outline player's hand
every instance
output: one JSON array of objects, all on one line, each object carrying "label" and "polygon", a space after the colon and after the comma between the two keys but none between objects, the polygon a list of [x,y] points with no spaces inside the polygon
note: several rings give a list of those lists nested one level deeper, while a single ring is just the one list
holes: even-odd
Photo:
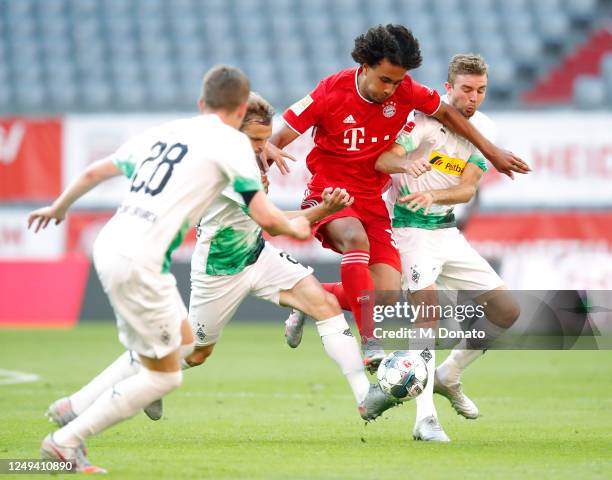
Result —
[{"label": "player's hand", "polygon": [[323,190],[322,196],[324,209],[330,214],[335,213],[353,204],[354,200],[346,190],[342,188],[334,188],[328,187]]},{"label": "player's hand", "polygon": [[267,174],[262,173],[261,176],[261,180],[263,188],[266,194],[268,194],[269,190],[269,187],[270,183]]},{"label": "player's hand", "polygon": [[531,171],[530,167],[520,158],[514,154],[512,152],[495,147],[496,148],[493,154],[487,157],[488,159],[498,171],[514,179],[514,175],[513,172],[525,174]]},{"label": "player's hand", "polygon": [[291,225],[293,231],[289,236],[298,240],[306,240],[310,237],[311,233],[311,229],[310,222],[306,218],[302,216],[297,217],[293,218],[289,221]]},{"label": "player's hand", "polygon": [[269,166],[273,163],[275,163],[282,174],[286,175],[290,173],[290,170],[285,159],[289,159],[295,162],[296,160],[293,156],[277,147],[271,143],[267,142],[261,155],[263,159],[262,165],[265,173],[269,170]]},{"label": "player's hand", "polygon": [[432,168],[431,164],[427,160],[423,158],[419,158],[411,162],[406,168],[407,173],[411,175],[412,177],[417,178],[421,175],[431,170]]},{"label": "player's hand", "polygon": [[398,199],[398,203],[404,203],[409,210],[416,212],[423,207],[424,211],[424,215],[428,215],[430,207],[434,202],[434,195],[430,192],[426,191],[424,192],[415,192],[408,195],[402,197]]},{"label": "player's hand", "polygon": [[51,220],[55,220],[55,225],[60,224],[65,219],[66,213],[64,210],[60,209],[53,205],[51,205],[31,212],[28,218],[28,230],[34,225],[36,234],[41,228],[45,229]]}]

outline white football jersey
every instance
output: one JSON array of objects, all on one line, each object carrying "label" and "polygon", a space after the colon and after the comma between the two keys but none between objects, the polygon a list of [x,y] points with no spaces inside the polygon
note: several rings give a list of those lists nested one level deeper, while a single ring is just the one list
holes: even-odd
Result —
[{"label": "white football jersey", "polygon": [[160,271],[169,271],[171,252],[180,245],[187,230],[198,222],[211,204],[228,185],[236,192],[256,191],[261,189],[260,175],[250,143],[244,134],[225,124],[213,113],[191,118],[173,121],[151,129],[125,143],[112,157],[115,163],[130,180],[129,192],[113,217],[104,227],[97,241],[104,248],[111,248],[118,253]]},{"label": "white football jersey", "polygon": [[249,217],[244,200],[232,187],[227,186],[206,211],[197,228],[197,241],[192,260],[192,268],[209,275],[235,275],[248,266],[256,262],[265,245],[261,227]]},{"label": "white football jersey", "polygon": [[[398,203],[397,199],[410,193],[422,191],[445,189],[459,184],[464,169],[467,163],[474,163],[486,172],[486,160],[479,150],[467,140],[451,131],[436,119],[417,112],[398,135],[396,142],[405,148],[409,160],[424,158],[428,160],[433,169],[415,178],[408,174],[393,174],[391,189],[387,198],[388,207],[394,227],[416,227],[430,229],[455,227],[454,205],[432,204],[426,217],[422,209],[414,213],[407,209],[405,204]],[[495,130],[493,122],[484,114],[477,111],[470,119],[486,138],[494,142]]]}]

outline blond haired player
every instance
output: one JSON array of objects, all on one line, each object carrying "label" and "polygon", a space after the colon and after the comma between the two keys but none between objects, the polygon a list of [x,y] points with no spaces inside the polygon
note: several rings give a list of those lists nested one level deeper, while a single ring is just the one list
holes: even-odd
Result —
[{"label": "blond haired player", "polygon": [[129,189],[121,206],[102,230],[95,242],[93,254],[95,267],[116,315],[120,341],[128,350],[136,352],[143,367],[129,375],[121,377],[73,420],[43,440],[41,448],[42,457],[72,462],[77,472],[103,472],[101,468],[91,465],[87,458],[84,443],[87,438],[133,416],[144,408],[180,386],[182,382],[181,359],[193,350],[193,338],[187,320],[187,312],[177,289],[175,278],[168,270],[172,251],[181,243],[184,233],[197,222],[219,194],[229,185],[242,196],[252,218],[272,234],[285,234],[297,239],[306,239],[310,233],[309,223],[303,218],[289,220],[269,202],[261,189],[260,176],[248,138],[237,130],[246,112],[250,81],[241,71],[233,67],[216,66],[205,75],[199,104],[202,115],[161,125],[128,141],[112,156],[92,164],[68,187],[52,205],[31,213],[28,224],[44,229],[53,219],[56,224],[64,220],[67,210],[74,201],[102,181],[123,174],[130,178]]},{"label": "blond haired player", "polygon": [[[393,234],[398,246],[402,263],[403,281],[414,302],[429,305],[438,305],[438,285],[451,290],[476,291],[474,301],[485,306],[486,321],[482,323],[489,341],[514,322],[519,314],[518,305],[507,292],[503,281],[492,268],[469,244],[456,227],[453,211],[454,205],[467,202],[473,197],[486,166],[485,158],[471,143],[452,132],[434,118],[417,113],[399,134],[394,145],[378,158],[376,165],[378,171],[392,174],[392,187],[387,200],[392,219]],[[419,352],[428,347],[430,354],[425,353],[429,376],[434,382],[429,382],[423,394],[417,398],[417,412],[413,435],[415,439],[435,441],[450,441],[438,421],[433,399],[434,390],[448,398],[457,412],[467,418],[476,418],[479,414],[478,407],[461,391],[460,374],[472,361],[481,356],[487,345],[468,341],[455,348],[443,364],[435,372],[435,353],[431,339],[411,342],[411,348]],[[455,55],[448,66],[447,101],[486,134],[494,136],[494,126],[490,119],[477,110],[485,98],[488,79],[486,62],[478,55]],[[421,318],[422,326],[431,326],[432,318],[428,323]]]},{"label": "blond haired player", "polygon": [[[211,354],[226,324],[231,320],[240,304],[250,295],[280,305],[293,307],[314,319],[326,353],[336,362],[349,383],[362,418],[371,421],[396,402],[385,396],[377,384],[371,385],[367,379],[357,343],[352,335],[336,298],[325,290],[314,276],[310,267],[305,267],[289,255],[263,240],[261,228],[244,213],[243,200],[230,189],[226,189],[208,209],[198,227],[198,237],[192,260],[189,318],[196,341],[195,351],[182,363],[185,368],[201,365]],[[249,105],[241,130],[249,137],[253,149],[258,157],[262,154],[272,133],[273,108],[261,96],[251,93]],[[326,188],[321,203],[309,209],[284,213],[291,218],[301,216],[313,223],[352,204],[353,200],[344,189]]]}]

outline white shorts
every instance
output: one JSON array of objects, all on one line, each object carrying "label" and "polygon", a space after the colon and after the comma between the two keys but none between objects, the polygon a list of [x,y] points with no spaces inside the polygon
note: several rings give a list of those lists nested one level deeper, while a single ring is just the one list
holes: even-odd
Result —
[{"label": "white shorts", "polygon": [[162,273],[139,264],[128,258],[95,245],[93,255],[95,268],[116,315],[120,342],[128,349],[150,358],[163,358],[179,348],[182,339],[180,329],[182,321],[187,318],[187,310],[177,288],[174,276],[169,273]]},{"label": "white shorts", "polygon": [[400,253],[402,265],[402,286],[413,293],[437,282],[440,287],[452,290],[476,291],[483,292],[492,290],[504,285],[503,281],[488,263],[468,242],[457,228],[448,228],[431,230],[409,227],[393,228],[393,235]]},{"label": "white shorts", "polygon": [[302,279],[312,274],[312,268],[304,266],[287,254],[266,242],[265,246],[256,262],[235,275],[216,276],[205,274],[202,257],[196,253],[192,262],[191,281],[191,293],[189,311],[189,318],[197,346],[211,345],[217,342],[225,325],[229,322],[244,299],[249,295],[278,304],[281,291],[291,289]]}]

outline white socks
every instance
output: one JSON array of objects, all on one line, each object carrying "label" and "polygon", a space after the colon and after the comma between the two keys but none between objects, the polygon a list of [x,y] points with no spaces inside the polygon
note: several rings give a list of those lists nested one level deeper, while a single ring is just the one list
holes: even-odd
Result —
[{"label": "white socks", "polygon": [[121,381],[102,395],[85,411],[70,423],[54,433],[53,438],[59,445],[69,447],[76,447],[89,436],[96,434],[136,414],[149,404],[179,387],[182,382],[182,371],[170,372],[156,372],[143,368],[139,373]]},{"label": "white socks", "polygon": [[484,354],[484,350],[465,350],[465,343],[463,340],[458,346],[453,349],[445,360],[437,369],[438,377],[447,385],[452,385],[457,384],[460,380],[460,376],[464,369],[478,358]]},{"label": "white socks", "polygon": [[365,372],[359,347],[355,339],[352,334],[343,314],[341,314],[325,320],[317,321],[316,325],[325,350],[329,357],[335,361],[347,379],[358,404],[364,400],[370,388],[370,384]]},{"label": "white socks", "polygon": [[[435,369],[435,343],[433,339],[418,339],[410,342],[411,352],[416,355],[419,355],[426,363],[428,378],[427,384],[424,391],[416,398],[416,423],[429,416],[433,416],[437,417],[437,413],[433,399],[433,392]],[[427,354],[421,355],[426,348],[429,352],[430,356],[429,360],[426,360]]]},{"label": "white socks", "polygon": [[188,364],[185,359],[194,351],[195,347],[195,341],[193,342],[189,344],[182,344],[179,348],[180,355],[181,361],[181,370],[185,370],[192,367]]},{"label": "white socks", "polygon": [[76,415],[80,415],[103,393],[117,383],[124,379],[132,376],[139,372],[141,368],[140,360],[137,353],[132,351],[126,351],[121,355],[110,365],[86,385],[69,397],[70,402],[72,409]]},{"label": "white socks", "polygon": [[[142,367],[137,353],[133,351],[126,351],[121,355],[110,365],[96,377],[78,391],[69,397],[70,403],[73,411],[77,416],[84,412],[88,407],[94,403],[97,398],[107,390],[122,380],[138,373]],[[183,359],[192,353],[196,342],[188,344],[182,344],[179,348],[181,358]]]}]

